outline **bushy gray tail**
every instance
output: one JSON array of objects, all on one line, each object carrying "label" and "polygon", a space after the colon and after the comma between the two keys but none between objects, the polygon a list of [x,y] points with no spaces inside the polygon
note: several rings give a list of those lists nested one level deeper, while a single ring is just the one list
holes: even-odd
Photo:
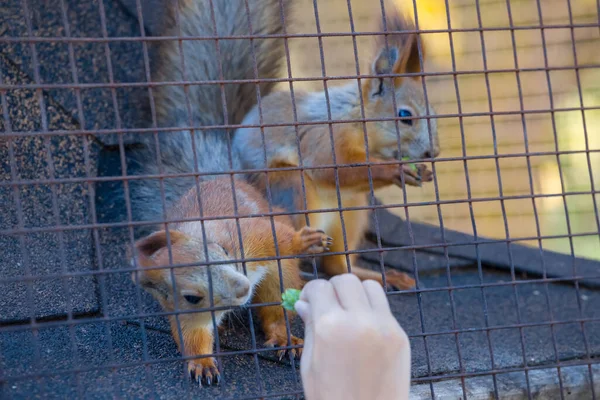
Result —
[{"label": "bushy gray tail", "polygon": [[[185,81],[188,85],[161,85],[153,89],[158,127],[171,127],[207,126],[239,124],[250,109],[257,102],[256,83],[206,84],[207,81],[255,79],[257,69],[259,79],[277,78],[284,56],[282,39],[232,39],[227,37],[252,35],[279,34],[283,32],[283,18],[287,17],[287,0],[180,0],[173,2],[162,36],[192,37],[197,39],[171,40],[161,42],[157,50],[152,78],[154,82]],[[230,157],[229,140],[232,130],[212,128],[194,131],[193,138],[189,129],[158,132],[158,151],[154,134],[144,134],[141,147],[128,151],[128,174],[144,175],[223,171],[239,167],[238,161]],[[163,220],[163,192],[167,208],[195,184],[195,177],[163,178],[162,185],[158,179],[130,180],[130,194],[134,221]],[[272,91],[275,83],[260,83],[261,97]],[[200,38],[219,36],[218,45],[216,40]]]}]

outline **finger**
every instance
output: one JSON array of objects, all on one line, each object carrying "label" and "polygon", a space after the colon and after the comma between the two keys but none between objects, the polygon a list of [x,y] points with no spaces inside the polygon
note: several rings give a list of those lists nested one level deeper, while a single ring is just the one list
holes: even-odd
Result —
[{"label": "finger", "polygon": [[300,317],[303,321],[305,325],[311,323],[312,321],[312,317],[310,311],[310,307],[308,303],[302,300],[298,300],[295,304],[295,308],[296,312]]},{"label": "finger", "polygon": [[303,338],[304,340],[302,352],[302,357],[300,366],[302,377],[307,376],[309,368],[310,368],[313,355],[314,341],[314,326],[309,304],[302,300],[298,300],[295,305],[296,311],[303,321],[304,323],[304,334]]},{"label": "finger", "polygon": [[304,287],[300,295],[299,300],[306,302],[310,308],[311,318],[315,320],[319,318],[322,315],[333,310],[341,308],[333,287],[331,283],[322,279],[316,279],[308,282]]},{"label": "finger", "polygon": [[298,300],[295,305],[296,312],[299,315],[303,322],[305,327],[304,336],[305,341],[308,341],[312,339],[314,330],[313,328],[314,324],[313,325],[313,320],[309,304],[302,300]]},{"label": "finger", "polygon": [[385,293],[382,287],[378,282],[371,280],[367,280],[362,283],[367,298],[371,307],[374,311],[381,312],[387,312],[391,313],[389,302]]},{"label": "finger", "polygon": [[341,274],[330,279],[331,284],[332,284],[340,304],[345,310],[358,310],[363,309],[365,310],[369,308],[368,298],[360,281],[356,275],[350,274]]}]

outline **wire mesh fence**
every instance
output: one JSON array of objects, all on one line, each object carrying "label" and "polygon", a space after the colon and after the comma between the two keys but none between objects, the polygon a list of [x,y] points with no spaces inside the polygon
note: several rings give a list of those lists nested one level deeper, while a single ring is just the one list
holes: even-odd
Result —
[{"label": "wire mesh fence", "polygon": [[[1,204],[0,233],[0,389],[4,398],[103,397],[302,398],[299,370],[302,324],[280,306],[281,292],[306,280],[347,271],[384,283],[393,312],[412,340],[412,395],[416,398],[597,397],[600,343],[600,216],[599,212],[600,118],[599,73],[600,3],[592,0],[449,1],[445,0],[382,1],[318,0],[140,0],[10,0],[0,7]],[[396,12],[411,17],[396,26]]]}]

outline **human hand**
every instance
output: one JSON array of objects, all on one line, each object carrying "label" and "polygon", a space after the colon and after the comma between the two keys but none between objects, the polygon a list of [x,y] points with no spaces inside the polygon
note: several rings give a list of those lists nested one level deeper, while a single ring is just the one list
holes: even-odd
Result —
[{"label": "human hand", "polygon": [[408,399],[410,383],[410,344],[407,336],[391,313],[388,301],[382,287],[374,281],[361,281],[353,274],[344,274],[326,280],[315,280],[306,284],[295,307],[305,324],[304,349],[301,361],[301,374],[307,400],[335,400],[339,399],[358,400],[387,400]]}]

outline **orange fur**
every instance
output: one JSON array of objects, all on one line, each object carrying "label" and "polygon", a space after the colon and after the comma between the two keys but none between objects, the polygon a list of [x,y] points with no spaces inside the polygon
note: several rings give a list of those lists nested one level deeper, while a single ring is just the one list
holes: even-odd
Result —
[{"label": "orange fur", "polygon": [[[136,242],[136,259],[139,266],[140,283],[153,294],[166,310],[194,310],[199,312],[182,314],[170,318],[173,336],[183,354],[189,356],[211,354],[213,345],[213,323],[210,314],[201,310],[209,305],[209,280],[211,278],[214,306],[240,305],[249,300],[248,294],[253,292],[252,301],[258,303],[281,301],[281,289],[302,287],[298,259],[251,261],[245,263],[247,276],[243,275],[243,265],[227,262],[233,259],[252,259],[318,253],[326,249],[331,240],[322,232],[306,227],[297,231],[293,228],[291,219],[286,216],[276,217],[272,223],[269,217],[248,217],[252,215],[262,215],[269,212],[269,207],[259,191],[243,181],[235,180],[235,204],[232,184],[229,178],[221,178],[200,183],[198,189],[192,188],[174,207],[168,217],[174,219],[187,219],[203,217],[220,219],[201,221],[180,222],[169,224],[169,233],[162,231],[156,232]],[[268,346],[286,346],[289,338],[294,345],[302,344],[302,340],[287,332],[283,310],[281,306],[269,306],[258,309]],[[191,375],[200,373],[203,377],[219,375],[212,357],[193,359],[188,365]],[[211,274],[209,278],[206,266],[191,266],[156,269],[156,267],[183,264],[204,263],[209,261],[226,262],[226,266],[215,265],[210,267]],[[186,297],[202,298],[197,305],[190,305]],[[218,324],[226,311],[216,311],[215,315]],[[184,343],[181,347],[177,322],[181,329]],[[300,356],[301,350],[290,350],[291,354]],[[208,250],[208,261],[205,257],[205,243]],[[202,224],[204,224],[205,240],[202,234]],[[283,281],[279,277],[279,264]]]}]

